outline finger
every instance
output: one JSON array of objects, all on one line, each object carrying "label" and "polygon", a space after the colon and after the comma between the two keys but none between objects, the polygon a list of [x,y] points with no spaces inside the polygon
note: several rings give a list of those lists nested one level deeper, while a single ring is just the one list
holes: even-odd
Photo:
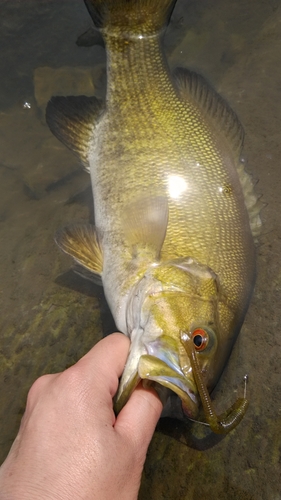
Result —
[{"label": "finger", "polygon": [[130,341],[124,334],[118,333],[114,333],[98,342],[91,350],[72,367],[69,370],[73,369],[80,372],[80,376],[84,379],[84,381],[94,386],[102,392],[106,394],[109,391],[111,398],[115,395],[118,387],[118,380],[122,373],[128,356]]},{"label": "finger", "polygon": [[139,385],[132,394],[129,400],[118,416],[115,425],[115,430],[135,443],[136,449],[142,448],[145,454],[150,442],[161,414],[163,406],[156,392],[152,389],[144,389],[140,383]]},{"label": "finger", "polygon": [[32,411],[40,396],[45,393],[53,382],[59,377],[60,373],[55,373],[57,374],[46,374],[41,376],[33,382],[33,383],[28,392],[25,411],[26,412],[28,413]]}]

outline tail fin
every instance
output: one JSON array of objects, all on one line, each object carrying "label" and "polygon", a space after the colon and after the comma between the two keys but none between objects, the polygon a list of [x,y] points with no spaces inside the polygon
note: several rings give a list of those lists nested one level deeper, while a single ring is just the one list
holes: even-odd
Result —
[{"label": "tail fin", "polygon": [[176,1],[177,0],[84,0],[87,8],[96,26],[105,32],[109,32],[113,29],[122,32],[137,34],[152,34],[161,30],[168,22]]}]

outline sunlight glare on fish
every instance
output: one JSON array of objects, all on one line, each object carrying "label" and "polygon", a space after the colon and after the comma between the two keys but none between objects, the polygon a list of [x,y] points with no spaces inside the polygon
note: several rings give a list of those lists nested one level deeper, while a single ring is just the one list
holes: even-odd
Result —
[{"label": "sunlight glare on fish", "polygon": [[181,194],[187,190],[187,182],[180,176],[174,175],[170,175],[168,178],[168,185],[169,195],[173,198],[179,198]]}]

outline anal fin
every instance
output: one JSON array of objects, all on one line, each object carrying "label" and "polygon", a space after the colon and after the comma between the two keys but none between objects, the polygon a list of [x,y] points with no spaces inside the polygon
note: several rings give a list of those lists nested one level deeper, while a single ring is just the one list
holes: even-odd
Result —
[{"label": "anal fin", "polygon": [[93,281],[100,283],[103,266],[103,257],[101,248],[99,244],[95,228],[89,224],[79,225],[72,225],[58,231],[55,236],[55,240],[59,247],[66,253],[73,257],[76,262],[86,268],[93,276]]}]

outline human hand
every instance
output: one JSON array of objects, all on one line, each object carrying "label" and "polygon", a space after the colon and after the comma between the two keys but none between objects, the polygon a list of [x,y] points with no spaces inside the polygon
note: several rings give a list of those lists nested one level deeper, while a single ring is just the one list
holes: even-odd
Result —
[{"label": "human hand", "polygon": [[155,392],[139,387],[135,391],[116,419],[113,409],[112,399],[118,389],[118,379],[123,371],[129,348],[129,339],[121,334],[114,334],[102,340],[76,364],[62,373],[43,376],[34,383],[28,395],[26,409],[19,431],[8,456],[0,469],[0,500],[94,500],[132,500],[137,498],[142,472],[147,450],[162,409],[161,403]]}]

